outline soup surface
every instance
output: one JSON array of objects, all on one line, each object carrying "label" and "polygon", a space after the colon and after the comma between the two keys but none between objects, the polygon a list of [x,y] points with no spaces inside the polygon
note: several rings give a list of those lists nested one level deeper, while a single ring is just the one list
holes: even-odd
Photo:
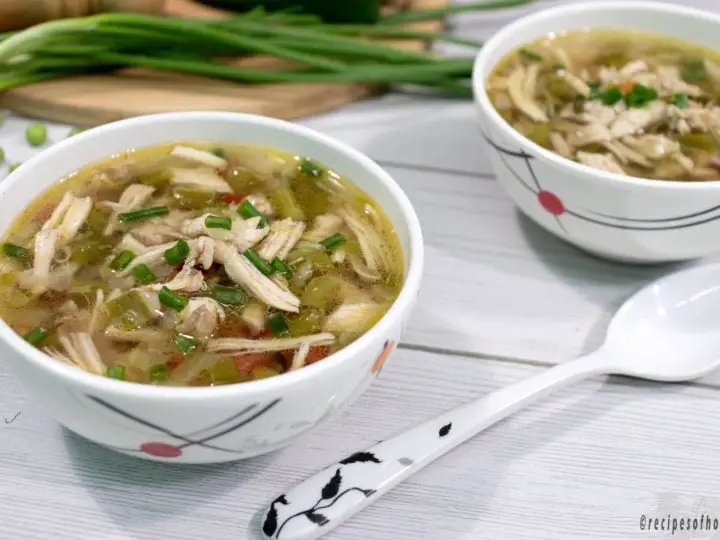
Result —
[{"label": "soup surface", "polygon": [[548,35],[509,54],[497,65],[487,80],[488,94],[495,108],[515,129],[538,144],[562,156],[592,167],[624,175],[656,179],[686,181],[720,180],[720,54],[686,42],[650,34],[632,31],[589,30]]},{"label": "soup surface", "polygon": [[96,374],[133,382],[178,385],[215,385],[236,383],[273,376],[315,362],[355,340],[378,321],[398,295],[403,279],[402,253],[396,235],[382,210],[351,182],[312,160],[266,148],[201,142],[182,142],[127,152],[72,174],[41,195],[20,215],[4,237],[0,259],[0,316],[29,342],[56,359]]}]

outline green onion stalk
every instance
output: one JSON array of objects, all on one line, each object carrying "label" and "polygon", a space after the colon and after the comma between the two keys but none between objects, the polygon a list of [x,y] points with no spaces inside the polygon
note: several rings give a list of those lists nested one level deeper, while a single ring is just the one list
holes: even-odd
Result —
[{"label": "green onion stalk", "polygon": [[[349,25],[325,24],[317,16],[285,12],[267,13],[259,9],[224,19],[200,20],[127,13],[109,13],[45,22],[22,31],[0,33],[0,90],[80,74],[106,72],[127,67],[140,67],[228,80],[249,84],[313,83],[318,84],[362,83],[384,85],[408,84],[426,87],[463,97],[472,95],[469,84],[473,63],[471,58],[443,58],[429,52],[410,50],[372,39],[447,41],[476,50],[482,46],[482,42],[404,26],[417,21],[436,19],[457,13],[517,7],[528,4],[533,0],[494,0],[489,2],[458,5],[440,9],[414,10],[385,17],[377,25]],[[281,67],[272,70],[232,64],[225,59],[255,55],[270,56],[284,61]],[[131,221],[149,216],[120,216]]]}]

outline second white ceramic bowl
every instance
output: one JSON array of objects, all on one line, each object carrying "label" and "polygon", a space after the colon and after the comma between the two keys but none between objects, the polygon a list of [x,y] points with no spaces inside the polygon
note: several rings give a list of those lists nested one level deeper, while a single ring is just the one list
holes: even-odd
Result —
[{"label": "second white ceramic bowl", "polygon": [[537,145],[514,130],[494,109],[485,90],[485,80],[496,64],[508,53],[549,33],[592,28],[635,29],[670,36],[717,49],[720,32],[720,17],[714,14],[658,2],[597,2],[593,1],[551,8],[520,19],[494,35],[483,47],[475,62],[473,84],[477,112],[490,159],[499,181],[520,209],[533,220],[552,233],[584,250],[606,258],[635,263],[657,263],[697,258],[720,251],[720,182],[668,182],[626,177],[587,167],[561,157]]},{"label": "second white ceramic bowl", "polygon": [[129,455],[168,462],[201,463],[237,460],[272,451],[283,446],[346,408],[368,387],[399,340],[401,331],[417,298],[423,266],[423,242],[418,218],[405,195],[391,177],[369,158],[347,146],[307,128],[274,119],[233,113],[195,112],[146,116],[102,126],[61,142],[21,166],[0,184],[0,235],[28,203],[56,181],[83,166],[124,150],[183,140],[208,140],[258,144],[283,149],[294,154],[309,156],[350,178],[384,209],[397,232],[404,254],[406,277],[402,291],[390,310],[371,330],[349,346],[322,361],[290,373],[263,380],[218,387],[177,388],[135,384],[96,376],[59,362],[36,350],[0,320],[0,362],[9,367],[29,392],[63,425],[88,439]]}]

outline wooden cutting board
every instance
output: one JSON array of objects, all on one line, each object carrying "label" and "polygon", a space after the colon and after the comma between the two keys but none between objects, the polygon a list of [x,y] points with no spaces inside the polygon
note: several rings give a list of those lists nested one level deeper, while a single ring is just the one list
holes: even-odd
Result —
[{"label": "wooden cutting board", "polygon": [[[259,114],[288,120],[324,112],[363,98],[378,91],[379,86],[364,84],[300,84],[248,85],[194,76],[160,72],[143,69],[128,69],[112,74],[71,77],[17,88],[0,94],[0,106],[22,114],[71,125],[89,127],[125,118],[154,113],[194,110],[218,110]],[[425,8],[446,6],[450,0],[415,0],[413,6]],[[415,24],[408,27],[432,31],[440,31],[443,24],[440,20]],[[397,46],[419,50],[426,48],[428,44],[421,41],[405,41]],[[273,64],[274,59],[255,58],[239,61],[240,65]],[[183,15],[180,9],[172,9],[174,15]],[[170,2],[169,6],[176,8],[181,5]]]}]

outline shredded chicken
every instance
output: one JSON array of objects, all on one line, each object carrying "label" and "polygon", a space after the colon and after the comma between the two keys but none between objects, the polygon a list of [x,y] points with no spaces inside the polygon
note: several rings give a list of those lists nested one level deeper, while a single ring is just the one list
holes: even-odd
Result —
[{"label": "shredded chicken", "polygon": [[210,298],[191,298],[186,306],[179,314],[180,323],[178,326],[178,330],[183,333],[191,335],[201,339],[206,339],[213,335],[219,323],[225,320],[225,313],[219,303]]},{"label": "shredded chicken", "polygon": [[573,151],[562,135],[557,132],[551,132],[549,136],[551,145],[556,152],[560,155],[567,158],[571,158],[573,154]]},{"label": "shredded chicken", "polygon": [[151,328],[145,328],[133,330],[126,330],[113,326],[108,326],[105,330],[104,335],[114,341],[136,343],[161,343],[167,340],[167,333],[160,330],[156,330]]},{"label": "shredded chicken", "polygon": [[326,318],[323,327],[324,331],[337,333],[362,331],[371,326],[377,319],[379,314],[385,311],[377,304],[370,301],[365,303],[345,303],[340,306]]},{"label": "shredded chicken", "polygon": [[50,271],[52,262],[58,240],[59,234],[57,229],[53,228],[38,232],[35,239],[34,254],[32,274],[32,280],[27,286],[33,294],[40,294],[49,289]]},{"label": "shredded chicken", "polygon": [[301,345],[299,349],[298,348],[293,357],[291,365],[287,371],[294,371],[299,369],[304,366],[308,355],[310,350],[310,344],[306,342]]},{"label": "shredded chicken", "polygon": [[132,252],[137,255],[141,253],[147,249],[145,245],[134,237],[131,233],[126,233],[122,238],[118,244],[116,250],[117,252],[121,252],[127,250]]},{"label": "shredded chicken", "polygon": [[232,280],[246,288],[259,299],[267,304],[280,310],[295,313],[299,311],[300,301],[295,295],[288,291],[284,290],[258,270],[244,256],[240,254],[232,247],[223,243],[217,242],[215,252],[216,261],[224,265],[225,271]]},{"label": "shredded chicken", "polygon": [[611,141],[611,135],[609,130],[604,125],[597,123],[585,125],[573,133],[569,134],[567,138],[567,142],[570,146],[579,147],[585,146],[592,143],[606,143]]},{"label": "shredded chicken", "polygon": [[150,198],[155,190],[154,188],[143,184],[131,184],[124,190],[117,203],[107,201],[103,204],[112,210],[112,214],[104,231],[105,236],[112,235],[117,229],[119,225],[119,214],[140,209]]},{"label": "shredded chicken", "polygon": [[612,155],[606,154],[590,153],[581,151],[577,153],[577,158],[579,162],[592,167],[617,174],[626,175],[625,171],[622,168],[617,162]]},{"label": "shredded chicken", "polygon": [[285,259],[291,250],[300,239],[305,229],[305,224],[301,221],[296,221],[289,219],[280,220],[273,222],[270,226],[270,231],[268,235],[259,246],[258,254],[265,260],[272,260],[276,257],[281,260]]},{"label": "shredded chicken", "polygon": [[188,187],[220,193],[232,193],[232,189],[228,183],[213,169],[191,169],[175,168],[171,170],[171,185]]},{"label": "shredded chicken", "polygon": [[626,164],[630,163],[649,168],[653,165],[645,156],[622,143],[618,141],[614,141],[612,142],[608,142],[604,145],[622,164]]},{"label": "shredded chicken", "polygon": [[140,264],[144,264],[151,268],[164,263],[164,255],[165,251],[175,246],[176,242],[171,242],[163,244],[157,245],[148,248],[134,258],[124,270],[118,272],[118,277],[124,277],[130,275],[133,269]]},{"label": "shredded chicken", "polygon": [[201,271],[193,267],[186,265],[182,269],[171,281],[164,283],[158,283],[147,286],[153,290],[159,290],[165,287],[173,291],[184,291],[190,293],[201,291],[206,287],[204,276]]},{"label": "shredded chicken", "polygon": [[523,65],[518,65],[508,78],[508,92],[516,107],[526,115],[537,122],[548,122],[548,118],[546,114],[535,98],[536,84],[540,66],[537,64],[533,64],[526,69]]},{"label": "shredded chicken", "polygon": [[105,375],[106,368],[101,359],[98,351],[89,334],[85,332],[77,332],[79,333],[60,334],[57,339],[64,350],[64,354],[61,353],[56,356],[52,351],[58,352],[48,348],[46,351],[53,356],[67,363],[71,363],[86,370],[87,371],[99,375]]},{"label": "shredded chicken", "polygon": [[184,146],[175,146],[171,152],[172,156],[180,157],[203,165],[217,169],[223,169],[227,167],[227,161],[224,159],[210,152]]},{"label": "shredded chicken", "polygon": [[261,227],[261,222],[262,218],[258,217],[243,219],[237,216],[232,219],[231,226],[231,230],[207,227],[206,222],[207,217],[213,214],[207,213],[199,217],[185,221],[182,226],[182,230],[183,234],[192,238],[202,235],[209,237],[218,242],[223,241],[228,242],[232,242],[238,250],[243,251],[254,246],[264,238],[268,233],[270,229],[267,225]]},{"label": "shredded chicken", "polygon": [[223,338],[213,339],[208,342],[207,349],[210,352],[234,355],[251,354],[257,352],[267,352],[293,350],[297,349],[306,344],[313,346],[332,345],[335,341],[335,337],[332,333],[326,332],[301,337],[293,338],[267,339],[259,340],[240,338]]},{"label": "shredded chicken", "polygon": [[574,90],[580,95],[584,97],[590,96],[591,92],[590,88],[581,78],[577,77],[565,69],[562,69],[557,72],[558,77],[562,79]]},{"label": "shredded chicken", "polygon": [[623,137],[622,142],[647,157],[653,159],[660,159],[669,154],[675,153],[680,151],[680,144],[663,135],[648,134],[635,137]]},{"label": "shredded chicken", "polygon": [[342,218],[334,214],[319,214],[315,219],[311,228],[306,231],[302,237],[303,241],[315,243],[331,236],[339,232],[343,224]]},{"label": "shredded chicken", "polygon": [[613,138],[618,138],[630,135],[636,134],[646,128],[667,118],[667,107],[662,101],[652,101],[646,107],[629,109],[619,114],[610,127],[610,131]]},{"label": "shredded chicken", "polygon": [[248,326],[252,333],[256,335],[262,333],[266,327],[266,315],[267,309],[263,304],[256,302],[250,302],[244,309],[242,313],[241,318],[246,325]]},{"label": "shredded chicken", "polygon": [[357,240],[367,268],[372,273],[378,272],[389,267],[388,250],[385,241],[373,227],[361,218],[359,214],[346,206],[338,212]]},{"label": "shredded chicken", "polygon": [[273,205],[267,196],[261,193],[256,193],[248,196],[245,199],[255,207],[259,212],[268,217],[274,216],[275,212]]},{"label": "shredded chicken", "polygon": [[182,225],[190,215],[190,212],[173,210],[168,215],[147,220],[133,227],[131,232],[133,236],[142,243],[148,246],[152,246],[183,238],[184,236],[181,230]]}]

